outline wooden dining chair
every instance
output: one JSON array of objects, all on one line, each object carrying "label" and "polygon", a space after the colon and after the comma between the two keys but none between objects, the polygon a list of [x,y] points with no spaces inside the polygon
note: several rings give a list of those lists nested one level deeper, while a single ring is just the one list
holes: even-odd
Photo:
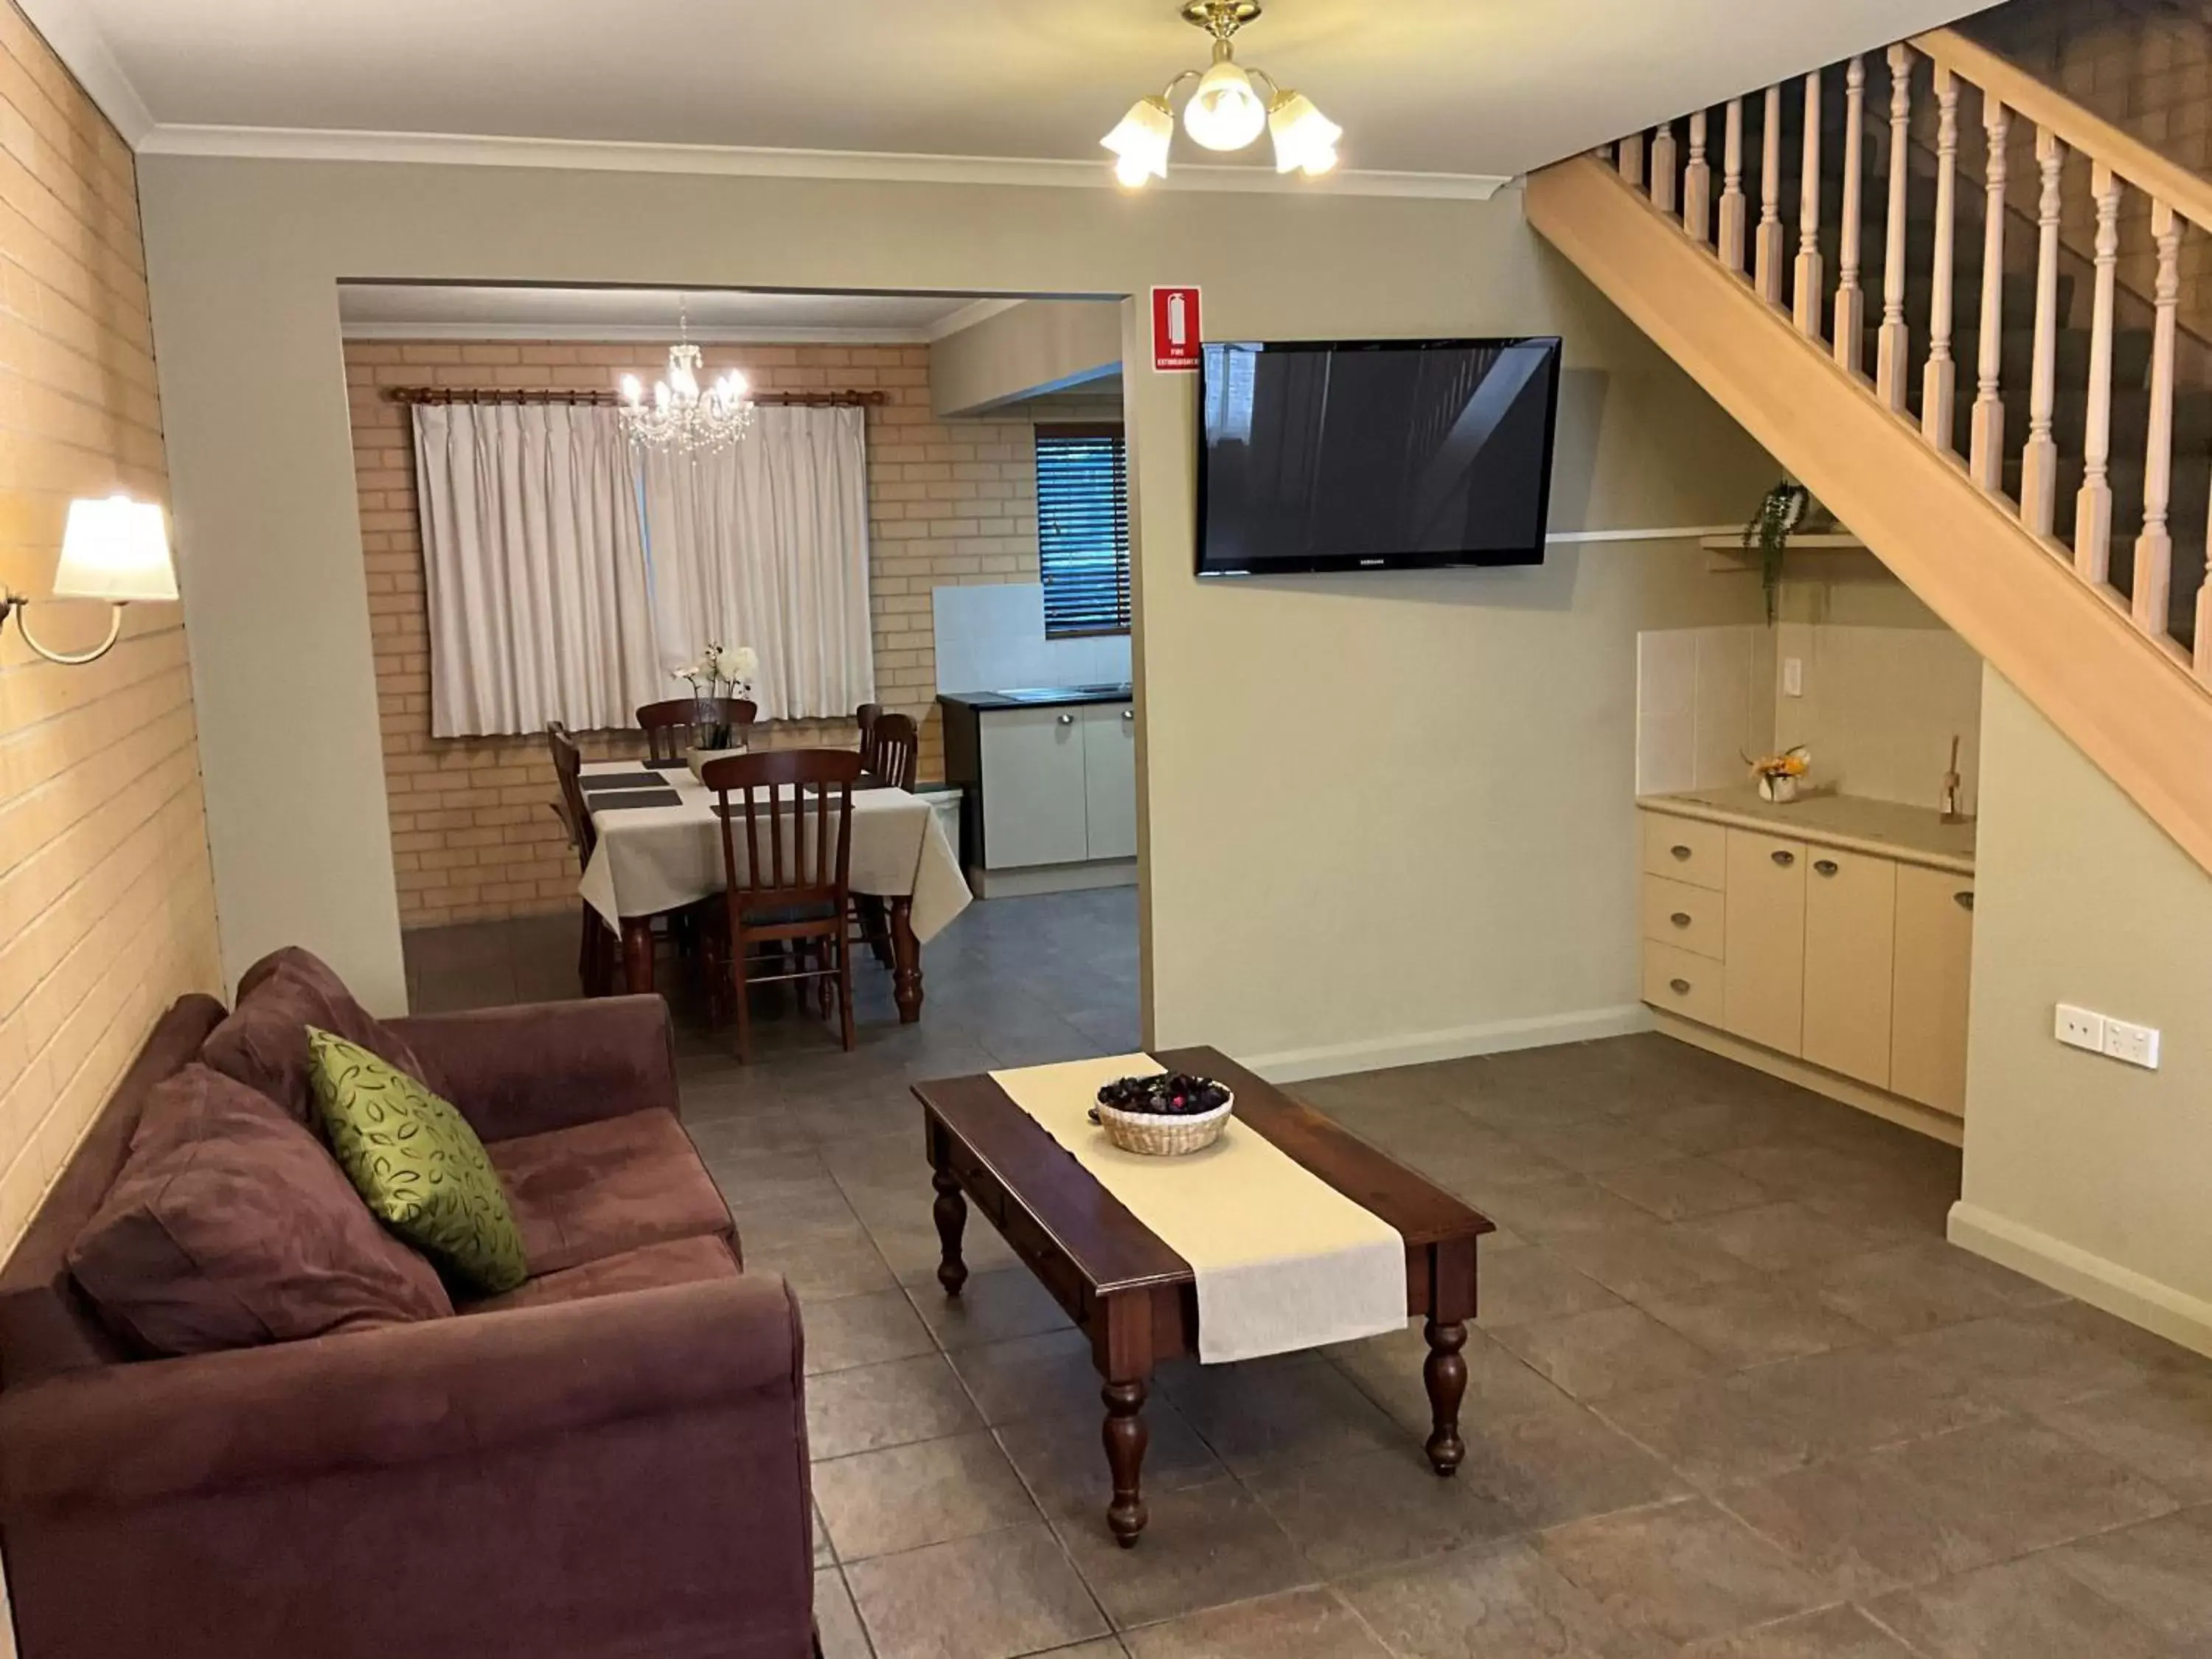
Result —
[{"label": "wooden dining chair", "polygon": [[[577,856],[580,878],[587,868],[596,847],[596,832],[580,785],[581,751],[565,726],[550,722],[546,734],[559,786],[560,799],[551,804]],[[581,915],[578,973],[583,994],[590,998],[609,994],[614,975],[615,938],[603,919],[589,903],[580,900]]]},{"label": "wooden dining chair", "polygon": [[748,700],[735,698],[698,697],[670,700],[641,706],[636,709],[636,719],[646,735],[650,762],[680,761],[690,748],[708,746],[708,736],[718,727],[744,728],[755,724],[757,706]]},{"label": "wooden dining chair", "polygon": [[919,747],[919,732],[915,720],[902,714],[884,712],[873,722],[868,747],[864,753],[864,769],[886,785],[911,792],[915,784]]},{"label": "wooden dining chair", "polygon": [[[852,974],[847,931],[853,786],[862,769],[859,754],[841,750],[788,750],[718,759],[702,768],[702,782],[714,793],[720,818],[726,880],[725,943],[737,1023],[737,1052],[741,1061],[750,1059],[750,986],[761,983],[813,981],[827,999],[833,989],[840,1012],[842,1047],[854,1047]],[[790,951],[788,960],[752,957],[755,945]],[[774,964],[781,971],[756,974],[754,968]]]},{"label": "wooden dining chair", "polygon": [[855,709],[854,717],[859,736],[858,750],[862,757],[864,769],[868,769],[868,763],[872,757],[873,731],[876,723],[884,712],[883,704],[874,702],[860,703]]}]

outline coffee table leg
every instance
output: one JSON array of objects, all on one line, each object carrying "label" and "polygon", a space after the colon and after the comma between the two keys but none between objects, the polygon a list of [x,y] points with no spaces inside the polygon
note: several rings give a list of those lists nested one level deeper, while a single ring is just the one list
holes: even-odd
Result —
[{"label": "coffee table leg", "polygon": [[932,1212],[940,1241],[942,1255],[937,1277],[948,1295],[958,1297],[969,1275],[961,1253],[967,1206],[957,1177],[939,1169],[933,1173],[933,1183],[937,1194]]},{"label": "coffee table leg", "polygon": [[1114,1496],[1108,1512],[1108,1522],[1119,1546],[1133,1548],[1147,1522],[1148,1513],[1140,1492],[1141,1465],[1150,1435],[1141,1413],[1149,1391],[1143,1381],[1107,1382],[1101,1391],[1106,1411],[1103,1437],[1113,1482]]},{"label": "coffee table leg", "polygon": [[1461,1353],[1468,1337],[1463,1322],[1440,1323],[1431,1318],[1425,1322],[1425,1333],[1430,1351],[1424,1363],[1424,1378],[1432,1413],[1432,1431],[1425,1446],[1433,1470],[1441,1477],[1453,1474],[1463,1459],[1465,1449],[1459,1430],[1459,1415],[1467,1381],[1467,1364]]}]

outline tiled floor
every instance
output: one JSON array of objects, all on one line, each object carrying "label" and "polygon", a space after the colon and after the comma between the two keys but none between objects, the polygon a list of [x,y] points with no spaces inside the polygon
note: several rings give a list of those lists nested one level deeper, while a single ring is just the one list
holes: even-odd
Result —
[{"label": "tiled floor", "polygon": [[[805,1303],[821,1626],[830,1659],[988,1659],[1037,1652],[1140,1659],[2122,1659],[2212,1655],[2212,1364],[1947,1246],[1941,1231],[1959,1160],[1942,1147],[1659,1037],[1636,1037],[1313,1083],[1297,1092],[1498,1220],[1481,1256],[1481,1329],[1468,1344],[1467,1465],[1448,1483],[1426,1472],[1418,1334],[1220,1370],[1170,1367],[1148,1407],[1150,1530],[1133,1553],[1108,1537],[1096,1382],[1082,1342],[979,1218],[969,1229],[974,1278],[961,1305],[942,1298],[909,1079],[1135,1045],[1133,908],[1127,891],[981,904],[930,949],[926,1023],[901,1030],[871,969],[860,1052],[848,1056],[787,1014],[763,1063],[742,1070],[704,1033],[684,1036],[686,1115],[739,1221],[750,1266],[787,1273]],[[453,930],[410,941],[422,1006],[557,993],[574,935],[559,927]]]}]

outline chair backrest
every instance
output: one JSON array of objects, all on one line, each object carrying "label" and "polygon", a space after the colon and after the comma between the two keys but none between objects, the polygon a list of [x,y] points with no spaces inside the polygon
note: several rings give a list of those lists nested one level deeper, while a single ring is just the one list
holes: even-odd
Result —
[{"label": "chair backrest", "polygon": [[736,698],[699,697],[669,700],[641,706],[636,711],[637,720],[647,739],[648,758],[656,761],[679,760],[689,748],[711,746],[708,738],[716,727],[748,727],[755,722],[757,707],[750,701]]},{"label": "chair backrest", "polygon": [[858,750],[862,758],[864,769],[873,770],[871,763],[873,757],[873,733],[875,724],[884,713],[884,707],[880,702],[870,702],[860,704],[855,709],[854,717],[859,736]]},{"label": "chair backrest", "polygon": [[884,713],[878,717],[872,729],[872,744],[866,757],[866,769],[886,784],[911,792],[915,785],[920,733],[913,718],[898,713]]},{"label": "chair backrest", "polygon": [[701,781],[715,794],[720,823],[726,888],[733,922],[742,922],[745,910],[833,902],[842,912],[848,890],[852,787],[861,770],[860,757],[849,750],[794,749],[724,758],[707,763]]},{"label": "chair backrest", "polygon": [[572,835],[582,866],[587,867],[596,846],[596,831],[580,785],[581,753],[574,738],[565,731],[549,728],[548,738],[561,793],[561,813]]}]

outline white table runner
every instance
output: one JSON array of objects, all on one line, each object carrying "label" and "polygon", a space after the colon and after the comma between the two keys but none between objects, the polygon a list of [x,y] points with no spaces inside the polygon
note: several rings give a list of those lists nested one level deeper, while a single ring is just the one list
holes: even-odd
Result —
[{"label": "white table runner", "polygon": [[1156,1074],[1165,1069],[1150,1055],[1139,1053],[989,1073],[994,1081],[1144,1225],[1190,1265],[1195,1279],[1200,1363],[1217,1364],[1299,1350],[1402,1329],[1407,1316],[1406,1249],[1403,1236],[1231,1116],[1220,1139],[1206,1151],[1176,1158],[1124,1152],[1087,1118],[1099,1086],[1118,1077]]},{"label": "white table runner", "polygon": [[[684,767],[660,774],[679,799],[674,805],[623,806],[611,804],[639,791],[626,783],[605,809],[591,811],[599,844],[579,885],[581,896],[613,927],[623,917],[650,915],[681,907],[723,890],[725,871],[714,797]],[[928,801],[902,789],[860,790],[853,797],[849,884],[857,894],[912,897],[911,922],[917,939],[926,942],[949,924],[972,900],[956,857]],[[645,768],[638,762],[589,763],[582,769],[582,787],[590,807],[594,778],[633,777]]]}]

